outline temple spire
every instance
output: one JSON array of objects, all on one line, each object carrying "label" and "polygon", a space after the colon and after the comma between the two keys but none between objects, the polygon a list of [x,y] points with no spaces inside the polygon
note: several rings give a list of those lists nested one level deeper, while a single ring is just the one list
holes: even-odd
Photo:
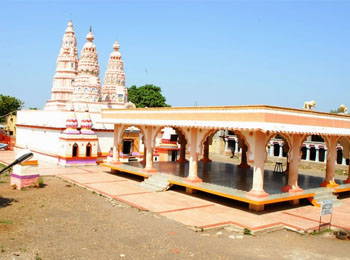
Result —
[{"label": "temple spire", "polygon": [[81,52],[80,59],[78,65],[78,75],[76,79],[74,84],[73,95],[73,101],[98,102],[100,98],[101,87],[99,75],[99,69],[98,56],[95,44],[93,43],[94,37],[93,33],[91,28],[86,37],[87,42],[85,43]]},{"label": "temple spire", "polygon": [[120,46],[118,42],[119,41],[115,41],[113,45],[113,51],[110,55],[104,79],[104,85],[102,88],[102,100],[106,102],[113,103],[125,104],[127,101],[127,89],[125,86],[125,76],[122,57],[119,51]]},{"label": "temple spire", "polygon": [[51,99],[46,103],[45,109],[64,109],[67,101],[70,101],[72,97],[73,89],[72,85],[77,75],[78,70],[78,59],[77,42],[74,30],[72,21],[69,21],[67,27],[63,36],[62,42],[56,65],[56,72],[54,76],[53,83]]}]

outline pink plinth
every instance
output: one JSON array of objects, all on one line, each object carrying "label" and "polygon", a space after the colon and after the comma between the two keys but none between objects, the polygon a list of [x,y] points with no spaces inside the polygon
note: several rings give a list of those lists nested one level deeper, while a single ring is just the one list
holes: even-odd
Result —
[{"label": "pink plinth", "polygon": [[350,178],[348,178],[342,182],[345,184],[350,184]]},{"label": "pink plinth", "polygon": [[263,190],[259,191],[261,190],[252,190],[246,193],[246,195],[253,197],[260,198],[269,197],[269,194],[267,193]]},{"label": "pink plinth", "polygon": [[[16,186],[16,189],[20,190],[25,187],[31,186],[32,187],[36,185],[37,185],[39,177],[38,175],[34,175],[33,177],[23,178],[19,178],[16,176],[11,175],[11,186]],[[22,177],[21,175],[20,177]]]},{"label": "pink plinth", "polygon": [[304,190],[299,187],[295,187],[294,189],[291,185],[288,185],[282,188],[282,192],[296,193],[301,192]]},{"label": "pink plinth", "polygon": [[199,183],[203,182],[202,179],[201,179],[197,177],[198,178],[188,178],[188,177],[184,179],[184,181],[194,183]]}]

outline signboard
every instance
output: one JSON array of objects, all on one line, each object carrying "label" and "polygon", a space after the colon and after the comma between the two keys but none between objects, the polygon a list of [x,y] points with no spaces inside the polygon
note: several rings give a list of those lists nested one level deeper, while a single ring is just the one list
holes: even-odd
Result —
[{"label": "signboard", "polygon": [[332,214],[333,202],[332,200],[325,200],[324,202],[323,200],[321,207],[321,211],[320,216],[322,216]]}]

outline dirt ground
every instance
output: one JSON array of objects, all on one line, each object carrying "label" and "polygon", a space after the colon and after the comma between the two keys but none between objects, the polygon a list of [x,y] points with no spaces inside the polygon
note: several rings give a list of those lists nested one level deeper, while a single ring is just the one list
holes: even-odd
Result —
[{"label": "dirt ground", "polygon": [[21,191],[11,190],[8,176],[0,177],[0,259],[142,259],[350,259],[349,251],[350,241],[337,240],[331,233],[326,232],[321,234],[303,235],[289,231],[281,231],[253,236],[236,233],[229,228],[215,229],[197,233],[188,227],[151,212],[142,211],[119,202],[104,197],[55,177],[44,177],[45,186],[41,188],[32,188]]}]

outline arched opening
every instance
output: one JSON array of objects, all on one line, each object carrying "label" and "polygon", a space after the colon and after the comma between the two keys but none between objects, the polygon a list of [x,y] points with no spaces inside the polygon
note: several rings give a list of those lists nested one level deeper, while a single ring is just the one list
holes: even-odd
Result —
[{"label": "arched opening", "polygon": [[124,130],[121,135],[119,147],[119,157],[120,161],[125,162],[133,162],[140,161],[143,159],[144,147],[143,138],[143,134],[140,128],[136,126],[126,126]]},{"label": "arched opening", "polygon": [[186,143],[187,145],[186,137],[184,133],[180,128],[170,127],[164,127],[160,129],[156,135],[154,141],[153,139],[155,149],[154,154],[158,155],[156,158],[161,162],[187,162],[186,157]]},{"label": "arched opening", "polygon": [[79,151],[78,144],[76,143],[74,143],[72,149],[72,157],[78,157],[78,149]]},{"label": "arched opening", "polygon": [[86,157],[91,157],[92,149],[92,147],[90,143],[89,142],[86,146]]}]

